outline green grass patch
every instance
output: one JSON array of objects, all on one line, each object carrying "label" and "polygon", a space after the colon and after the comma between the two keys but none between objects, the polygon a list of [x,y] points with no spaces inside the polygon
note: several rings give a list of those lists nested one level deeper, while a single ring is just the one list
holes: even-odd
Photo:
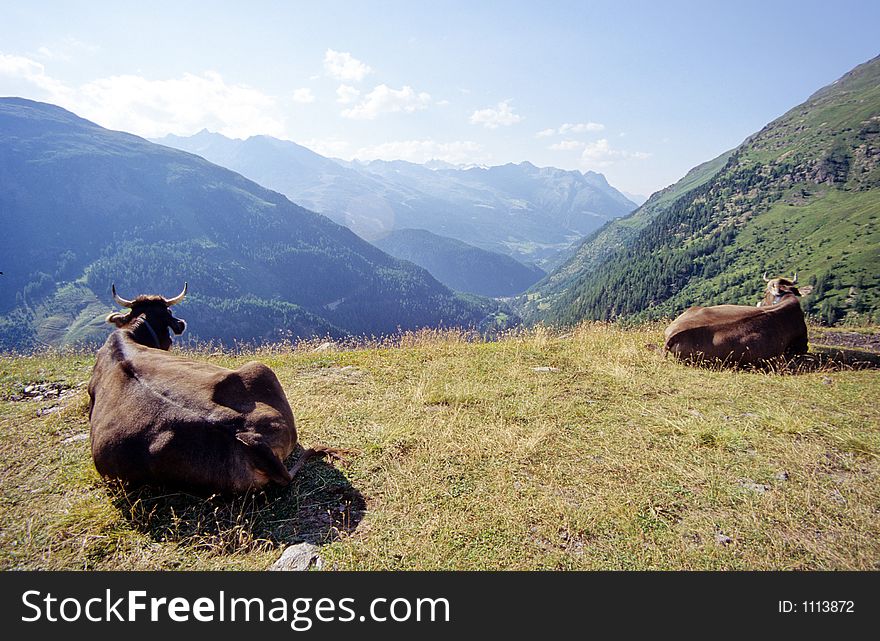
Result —
[{"label": "green grass patch", "polygon": [[[818,369],[776,372],[719,370],[684,366],[647,347],[661,344],[662,326],[623,328],[589,323],[562,336],[541,327],[486,344],[455,333],[420,333],[390,344],[315,353],[312,345],[267,347],[250,353],[190,351],[190,357],[232,367],[257,358],[274,368],[293,407],[301,440],[351,449],[356,453],[345,463],[312,462],[290,487],[229,500],[144,489],[129,495],[104,483],[93,469],[87,439],[87,383],[94,356],[73,352],[0,357],[0,450],[3,480],[0,496],[0,566],[10,569],[264,569],[276,559],[285,545],[306,539],[321,544],[325,568],[367,570],[504,569],[877,569],[880,558],[880,408],[869,400],[880,396],[880,375],[876,369],[858,369],[826,358]],[[62,399],[18,398],[22,390],[35,382],[65,385]]]}]

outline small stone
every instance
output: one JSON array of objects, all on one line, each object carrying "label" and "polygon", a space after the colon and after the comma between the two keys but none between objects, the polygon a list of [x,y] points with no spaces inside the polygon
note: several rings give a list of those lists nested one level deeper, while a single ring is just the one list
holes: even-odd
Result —
[{"label": "small stone", "polygon": [[718,531],[715,536],[715,540],[718,544],[727,546],[733,542],[732,538]]},{"label": "small stone", "polygon": [[78,434],[67,438],[62,441],[63,444],[66,444],[86,440],[90,437],[88,433],[81,433],[83,434]]},{"label": "small stone", "polygon": [[540,367],[536,367],[530,368],[533,370],[531,371],[540,372],[555,372],[560,371],[559,368],[547,366],[538,366]]},{"label": "small stone", "polygon": [[29,385],[24,388],[24,393],[29,395],[33,393],[35,389],[35,385]]},{"label": "small stone", "polygon": [[289,546],[284,550],[281,556],[269,569],[271,571],[303,571],[308,570],[317,557],[319,546],[306,542],[301,543]]},{"label": "small stone", "polygon": [[838,489],[833,489],[828,495],[829,499],[837,503],[841,504],[845,504],[848,502]]},{"label": "small stone", "polygon": [[762,494],[769,490],[770,490],[770,486],[763,484],[758,483],[748,478],[739,479],[739,484],[745,489],[754,492],[758,494]]},{"label": "small stone", "polygon": [[777,473],[776,472],[775,478],[778,480],[783,481],[787,481],[790,477],[790,475],[785,471],[781,471]]},{"label": "small stone", "polygon": [[823,377],[821,382],[825,385],[830,385],[834,382],[833,381],[831,378],[827,377]]},{"label": "small stone", "polygon": [[313,352],[319,352],[330,351],[336,348],[336,344],[328,341],[321,344],[317,347],[313,349]]}]

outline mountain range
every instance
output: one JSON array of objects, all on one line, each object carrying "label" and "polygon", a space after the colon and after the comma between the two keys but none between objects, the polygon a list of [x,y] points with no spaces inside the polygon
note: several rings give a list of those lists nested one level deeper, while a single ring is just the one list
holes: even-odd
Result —
[{"label": "mountain range", "polygon": [[629,216],[616,220],[586,238],[568,260],[516,301],[518,309],[529,322],[574,323],[586,319],[655,319],[674,316],[689,306],[724,303],[756,304],[763,287],[762,273],[793,276],[814,285],[813,293],[802,301],[807,312],[827,324],[880,312],[880,62],[879,56],[859,66],[746,139],[740,146],[690,171],[681,181],[656,194]]},{"label": "mountain range", "polygon": [[194,337],[202,340],[259,341],[310,335],[383,334],[426,326],[479,326],[493,323],[500,306],[488,300],[454,294],[419,266],[392,257],[322,215],[297,206],[282,195],[195,155],[161,146],[129,134],[107,130],[56,106],[17,98],[1,98],[0,103],[0,206],[5,230],[0,239],[0,350],[102,340],[109,328],[102,318],[113,309],[109,284],[114,283],[125,298],[148,292],[172,295],[188,280],[190,293],[179,309]]},{"label": "mountain range", "polygon": [[[436,161],[423,166],[401,161],[346,162],[325,158],[293,143],[260,136],[243,141],[208,133],[156,144],[126,133],[110,131],[60,108],[19,98],[0,98],[0,205],[5,229],[0,242],[0,350],[101,340],[109,329],[102,319],[112,307],[109,286],[114,281],[123,296],[175,292],[188,280],[191,293],[179,309],[197,339],[230,343],[315,335],[382,334],[428,326],[469,326],[489,330],[518,322],[572,324],[587,319],[651,320],[672,317],[693,304],[755,303],[763,286],[760,274],[794,275],[814,289],[802,302],[806,312],[824,323],[877,318],[880,302],[880,56],[857,67],[725,153],[692,169],[678,182],[654,194],[637,208],[597,174],[536,167],[528,163],[458,169]],[[325,210],[371,239],[378,247],[327,217],[292,202],[280,191],[297,191],[308,206]],[[509,305],[474,294],[508,298],[542,276],[537,265],[557,266]],[[237,166],[262,175],[265,187],[232,170]],[[192,153],[168,146],[189,146]]]},{"label": "mountain range", "polygon": [[422,229],[540,266],[547,270],[566,258],[571,245],[609,221],[628,214],[637,206],[609,184],[602,174],[537,167],[527,162],[490,167],[456,167],[439,161],[422,165],[401,161],[346,162],[327,158],[295,143],[258,135],[242,141],[206,131],[187,137],[167,136],[154,142],[200,155],[212,162],[236,171],[264,186],[279,191],[298,204],[324,214],[370,241],[398,229]]}]

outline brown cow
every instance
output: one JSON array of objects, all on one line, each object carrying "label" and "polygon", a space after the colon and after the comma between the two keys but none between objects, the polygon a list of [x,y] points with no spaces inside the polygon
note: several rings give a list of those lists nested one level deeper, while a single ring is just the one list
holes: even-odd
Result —
[{"label": "brown cow", "polygon": [[182,300],[188,287],[172,300],[148,294],[129,301],[118,296],[114,284],[112,291],[115,301],[130,312],[109,314],[107,321],[117,326],[98,353],[89,385],[92,456],[97,470],[104,478],[117,479],[133,485],[152,484],[210,493],[237,493],[272,484],[287,485],[309,457],[337,451],[321,447],[303,451],[289,470],[282,463],[298,443],[293,414],[277,377],[266,365],[251,361],[235,371],[206,363],[194,362],[168,353],[172,343],[169,330],[179,335],[185,330],[185,321],[175,318],[169,308]]},{"label": "brown cow", "polygon": [[765,298],[755,307],[736,305],[720,305],[709,307],[691,307],[675,319],[665,331],[664,353],[671,353],[679,359],[697,361],[720,361],[727,364],[739,365],[756,364],[782,356],[789,357],[806,353],[808,348],[806,322],[797,297],[811,293],[812,287],[797,288],[795,279],[778,278],[768,279],[765,274],[766,287]]}]

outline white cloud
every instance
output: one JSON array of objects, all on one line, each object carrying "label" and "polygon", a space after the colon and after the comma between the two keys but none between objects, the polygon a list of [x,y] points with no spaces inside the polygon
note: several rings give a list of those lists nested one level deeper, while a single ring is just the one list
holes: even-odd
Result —
[{"label": "white cloud", "polygon": [[328,139],[313,139],[301,141],[301,145],[317,153],[326,157],[334,157],[351,159],[350,145],[347,141],[336,138]]},{"label": "white cloud", "polygon": [[358,120],[373,120],[380,114],[402,112],[411,113],[418,110],[423,110],[427,108],[431,100],[430,94],[423,92],[417,93],[408,85],[399,90],[393,89],[384,84],[377,86],[358,104],[349,109],[343,110],[342,115],[347,118]]},{"label": "white cloud", "polygon": [[556,129],[550,128],[542,130],[536,133],[536,137],[549,137],[557,134],[562,135],[583,134],[583,133],[604,131],[606,125],[590,121],[585,123],[565,123]]},{"label": "white cloud", "polygon": [[620,152],[613,150],[610,146],[608,140],[603,138],[585,145],[584,151],[582,153],[582,159],[589,162],[590,161],[598,163],[606,163],[611,161],[615,158],[619,157]]},{"label": "white cloud", "polygon": [[565,151],[570,150],[579,149],[587,145],[583,141],[571,140],[564,140],[557,143],[550,145],[548,149],[560,151]]},{"label": "white cloud", "polygon": [[315,102],[315,97],[311,89],[307,87],[296,89],[293,93],[292,98],[294,102],[305,104]]},{"label": "white cloud", "polygon": [[343,104],[348,104],[354,102],[360,96],[360,92],[357,88],[344,84],[340,84],[336,91],[337,95],[337,102]]},{"label": "white cloud", "polygon": [[619,160],[643,160],[650,157],[649,153],[639,151],[633,152],[623,150],[619,150],[612,148],[607,139],[603,138],[594,142],[588,143],[585,146],[581,156],[582,165],[586,168],[593,167],[606,167]]},{"label": "white cloud", "polygon": [[582,133],[603,131],[605,128],[604,124],[592,122],[587,122],[585,123],[565,123],[560,126],[558,130],[558,134],[578,134]]},{"label": "white cloud", "polygon": [[373,71],[368,65],[352,57],[350,53],[346,52],[340,52],[329,49],[325,52],[324,63],[324,68],[328,75],[340,81],[356,82],[360,82],[365,76]]},{"label": "white cloud", "polygon": [[510,106],[510,100],[505,100],[497,104],[495,108],[487,108],[475,111],[471,116],[469,120],[471,124],[480,124],[489,129],[495,129],[501,126],[509,126],[520,122],[525,118],[513,112]]},{"label": "white cloud", "polygon": [[116,76],[90,82],[78,90],[79,113],[95,120],[105,126],[124,129],[148,137],[160,136],[166,133],[192,133],[206,127],[229,137],[238,138],[261,134],[283,137],[286,129],[277,114],[277,103],[274,98],[245,85],[227,84],[217,72],[208,71],[200,75],[185,73],[182,77],[168,80],[151,80],[134,75]]},{"label": "white cloud", "polygon": [[285,130],[276,99],[246,85],[227,84],[217,72],[207,71],[200,75],[185,73],[182,77],[163,80],[151,80],[137,75],[120,75],[97,79],[79,86],[69,86],[49,76],[42,64],[20,56],[0,54],[0,95],[19,95],[56,104],[105,127],[123,130],[147,137],[159,137],[169,133],[190,135],[205,127],[231,137],[240,138],[262,133],[283,138]]},{"label": "white cloud", "polygon": [[17,87],[44,92],[47,97],[59,98],[69,93],[68,89],[60,82],[47,75],[43,64],[21,56],[0,53],[0,95],[25,95],[27,91],[16,90]]},{"label": "white cloud", "polygon": [[429,138],[418,140],[392,141],[369,147],[363,147],[354,152],[353,158],[364,160],[380,159],[385,160],[404,160],[416,163],[422,163],[432,160],[440,160],[453,164],[461,164],[480,163],[488,161],[492,157],[484,152],[482,145],[472,141],[463,141],[441,142]]},{"label": "white cloud", "polygon": [[70,57],[64,53],[49,49],[48,47],[42,46],[37,49],[38,56],[44,59],[51,60],[58,60],[66,62],[70,61]]}]

